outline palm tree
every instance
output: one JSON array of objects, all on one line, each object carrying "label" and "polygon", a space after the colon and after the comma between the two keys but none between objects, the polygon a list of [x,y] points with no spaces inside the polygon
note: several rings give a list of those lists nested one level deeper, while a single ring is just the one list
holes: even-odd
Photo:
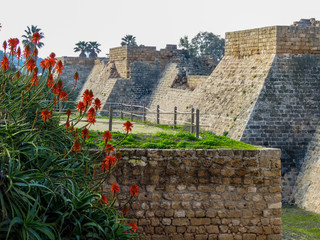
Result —
[{"label": "palm tree", "polygon": [[75,49],[74,47],[74,52],[80,52],[80,53],[79,57],[83,57],[86,58],[87,56],[86,57],[86,53],[88,50],[88,42],[83,41],[80,41],[74,45],[76,45]]},{"label": "palm tree", "polygon": [[[22,35],[22,38],[24,38],[24,40],[22,40],[22,42],[24,46],[29,45],[32,53],[34,50],[35,46],[32,42],[32,37],[34,33],[38,32],[40,35],[40,40],[44,38],[44,33],[39,31],[41,31],[41,29],[36,26],[32,25],[30,26],[32,27],[27,26],[27,30],[25,30],[26,35]],[[39,41],[36,46],[39,48],[43,47],[44,45],[44,43]]]},{"label": "palm tree", "polygon": [[101,51],[98,47],[102,45],[100,44],[95,41],[96,42],[90,42],[88,43],[88,47],[87,51],[89,52],[89,58],[96,58],[98,53],[102,52]]},{"label": "palm tree", "polygon": [[132,35],[128,35],[128,34],[124,36],[121,40],[122,40],[121,45],[122,46],[137,46],[136,40],[134,36]]}]

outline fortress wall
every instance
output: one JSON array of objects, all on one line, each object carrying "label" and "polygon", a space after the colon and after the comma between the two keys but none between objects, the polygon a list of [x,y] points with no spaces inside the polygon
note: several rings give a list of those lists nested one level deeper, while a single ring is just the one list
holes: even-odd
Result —
[{"label": "fortress wall", "polygon": [[169,62],[170,62],[172,58],[179,55],[179,51],[177,50],[175,45],[167,45],[167,47],[157,52],[156,47],[140,46],[124,46],[110,49],[110,62],[114,62],[116,66],[118,72],[122,78],[129,78],[131,71],[131,65],[135,62],[143,62],[148,64],[152,64],[158,66],[163,70]]},{"label": "fortress wall", "polygon": [[[175,106],[177,106],[178,111],[184,112],[191,106],[193,101],[196,96],[193,94],[191,90],[184,90],[175,88],[171,88],[175,78],[178,75],[179,71],[178,65],[175,63],[170,63],[162,73],[158,83],[153,92],[150,99],[150,103],[149,107],[153,113],[156,111],[157,105],[160,105],[160,109],[163,110],[173,112]],[[162,118],[160,121],[161,124],[173,124],[173,115],[161,115],[160,113],[160,118]],[[155,114],[147,114],[147,119],[151,121],[155,121]],[[178,113],[178,120],[187,120],[188,117],[185,114],[182,118]],[[162,119],[169,119],[167,121]]]},{"label": "fortress wall", "polygon": [[[148,105],[150,101],[150,97],[154,89],[157,85],[159,77],[161,71],[154,65],[141,62],[134,62],[131,66],[131,79],[116,79],[115,83],[110,90],[111,91],[107,94],[106,103],[112,103],[112,102],[128,104],[140,105],[142,106],[143,104]],[[141,108],[139,110],[141,113]],[[109,82],[111,79],[108,79]]]},{"label": "fortress wall", "polygon": [[231,56],[242,57],[251,56],[255,54],[273,54],[276,52],[277,40],[277,27],[268,27],[241,31],[231,32],[227,32],[225,38],[225,56]]},{"label": "fortress wall", "polygon": [[192,106],[200,109],[200,113],[207,115],[200,117],[200,124],[206,125],[205,129],[210,129],[221,136],[224,132],[228,133],[228,137],[239,140],[241,137],[254,106],[258,98],[275,55],[273,54],[264,55],[260,54],[247,57],[242,59],[234,56],[225,56],[206,81],[196,88],[192,93],[196,96]]},{"label": "fortress wall", "polygon": [[129,65],[127,60],[128,58],[128,53],[127,46],[123,46],[125,47],[121,47],[111,48],[109,51],[109,61],[115,63],[116,68],[121,78],[128,78],[129,76]]},{"label": "fortress wall", "polygon": [[[63,79],[63,83],[66,88],[70,90],[72,89],[75,83],[74,78],[74,73],[77,71],[79,74],[79,79],[78,79],[76,87],[74,91],[76,96],[81,90],[87,79],[93,68],[95,63],[94,59],[85,58],[73,57],[59,57],[61,58],[57,58],[57,60],[61,60],[64,66],[63,75],[60,77]],[[57,77],[55,74],[53,78]]]},{"label": "fortress wall", "polygon": [[277,54],[287,53],[292,54],[320,54],[320,27],[308,27],[286,26],[277,26]]},{"label": "fortress wall", "polygon": [[[182,239],[190,240],[195,239],[281,239],[281,172],[280,151],[275,149],[243,150],[194,150],[122,149],[120,152],[122,156],[119,165],[106,184],[105,189],[108,194],[111,185],[117,183],[121,186],[121,191],[117,198],[123,205],[129,197],[129,187],[133,184],[138,185],[140,190],[139,197],[132,202],[127,217],[136,220],[138,231],[147,239],[157,240]],[[107,199],[112,199],[110,194]]]},{"label": "fortress wall", "polygon": [[292,196],[290,200],[296,204],[301,208],[320,214],[320,126],[318,125],[315,133],[308,147],[307,153],[304,160],[303,166],[300,172],[295,185]]},{"label": "fortress wall", "polygon": [[278,148],[282,149],[283,198],[287,201],[292,191],[298,173],[301,169],[303,159],[307,151],[308,144],[311,140],[320,119],[320,83],[319,79],[320,73],[320,55],[313,55],[297,54],[293,55],[283,54],[278,54],[271,67],[267,78],[256,104],[255,105],[245,129],[241,140],[248,143]]}]

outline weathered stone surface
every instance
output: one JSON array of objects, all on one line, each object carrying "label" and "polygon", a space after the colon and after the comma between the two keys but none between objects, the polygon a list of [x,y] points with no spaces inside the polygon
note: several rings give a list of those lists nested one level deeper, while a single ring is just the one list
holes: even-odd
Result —
[{"label": "weathered stone surface", "polygon": [[[217,162],[221,163],[220,174],[215,175],[215,180],[206,184],[199,182],[188,184],[186,176],[175,174],[185,170],[187,159],[195,155],[195,151],[185,150],[177,150],[177,154],[171,154],[169,159],[167,150],[153,150],[139,151],[139,156],[133,157],[136,150],[130,149],[123,150],[130,157],[122,159],[122,163],[112,181],[121,184],[121,192],[117,197],[125,203],[129,196],[129,187],[133,184],[137,184],[140,189],[139,197],[131,204],[127,217],[137,219],[140,230],[147,239],[262,239],[266,239],[269,234],[276,238],[281,231],[281,177],[277,174],[270,177],[270,172],[276,172],[280,169],[280,165],[272,166],[272,164],[260,164],[260,160],[273,162],[281,158],[276,149],[264,149],[252,151],[245,150],[240,155],[239,150],[219,150],[218,155],[216,150],[197,150],[197,155],[206,159],[206,164],[195,164],[196,160],[192,160],[188,166],[188,172],[209,172],[216,167]],[[244,169],[242,164],[232,164],[237,161],[245,162],[250,161],[257,163],[245,167],[245,178],[253,179],[260,178],[266,178],[271,181],[252,181],[247,184],[238,184],[244,177],[237,174]],[[152,170],[153,175],[163,179],[163,183],[155,184],[152,180],[145,181],[137,175],[138,171],[142,176]],[[145,157],[145,162],[150,164],[142,164],[132,167],[130,159],[138,160]],[[170,168],[174,167],[175,173],[168,176],[163,168]],[[212,179],[211,173],[202,177]],[[104,187],[109,190],[111,182]],[[226,182],[225,173],[229,175]],[[260,154],[261,150],[266,154]]]}]

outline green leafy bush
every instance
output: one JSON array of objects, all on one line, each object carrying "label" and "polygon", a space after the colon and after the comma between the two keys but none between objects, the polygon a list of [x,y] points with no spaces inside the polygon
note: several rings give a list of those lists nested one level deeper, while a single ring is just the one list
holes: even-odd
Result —
[{"label": "green leafy bush", "polygon": [[[12,64],[13,56],[22,57],[18,39],[9,39],[8,44],[8,52],[1,61],[0,78],[0,224],[0,239],[132,239],[137,237],[135,224],[128,224],[127,220],[119,213],[123,206],[115,207],[118,192],[116,188],[109,190],[103,189],[103,184],[114,167],[117,160],[115,152],[108,153],[111,146],[107,147],[107,143],[111,137],[102,145],[106,148],[94,154],[89,154],[90,144],[86,146],[86,135],[85,128],[75,129],[77,118],[69,121],[70,113],[65,126],[59,126],[60,118],[55,113],[56,104],[67,99],[69,93],[64,92],[61,80],[52,78],[54,72],[58,75],[62,74],[63,67],[61,62],[57,62],[54,53],[42,62],[42,74],[40,75],[34,60],[36,53],[31,53],[27,44],[24,55],[27,60],[15,69]],[[80,110],[79,118],[87,117],[88,125],[95,123],[95,109],[99,108],[99,103],[90,92],[83,101],[85,105],[84,109]],[[128,198],[128,202],[138,193],[135,189]],[[37,37],[34,33],[32,40],[36,45]],[[108,163],[108,159],[114,159],[113,165]],[[128,133],[131,126],[127,123],[126,128]],[[105,154],[106,158],[102,163],[101,159]],[[96,169],[102,166],[104,171]]]}]

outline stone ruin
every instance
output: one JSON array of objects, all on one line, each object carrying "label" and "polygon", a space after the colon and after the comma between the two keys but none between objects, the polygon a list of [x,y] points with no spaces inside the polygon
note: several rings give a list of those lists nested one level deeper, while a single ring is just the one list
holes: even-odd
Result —
[{"label": "stone ruin", "polygon": [[295,202],[301,207],[320,213],[320,187],[319,183],[320,169],[319,121],[320,117],[320,24],[314,19],[303,19],[290,26],[274,26],[226,33],[226,43],[225,56],[209,76],[189,74],[188,67],[183,63],[180,50],[170,45],[158,52],[155,47],[120,47],[110,49],[110,60],[100,59],[95,60],[64,57],[65,73],[61,76],[67,85],[74,71],[78,71],[80,75],[78,90],[79,97],[85,88],[92,89],[105,105],[111,102],[122,102],[144,104],[153,110],[158,104],[163,109],[172,110],[176,105],[178,109],[199,108],[203,115],[199,121],[208,129],[218,134],[227,133],[231,138],[252,144],[282,149],[282,193],[283,201]]}]

